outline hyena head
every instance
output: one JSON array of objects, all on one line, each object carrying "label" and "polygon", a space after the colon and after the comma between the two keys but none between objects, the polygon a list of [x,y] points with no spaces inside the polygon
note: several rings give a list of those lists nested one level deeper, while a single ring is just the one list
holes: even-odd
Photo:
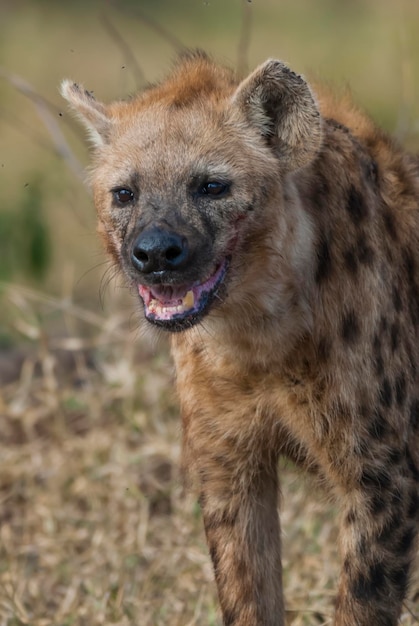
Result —
[{"label": "hyena head", "polygon": [[200,52],[182,58],[170,76],[159,85],[150,87],[134,98],[106,105],[99,102],[90,93],[71,81],[63,81],[61,92],[88,128],[94,145],[94,165],[92,169],[92,182],[100,229],[108,249],[140,296],[147,321],[171,331],[181,331],[195,324],[222,304],[234,285],[239,289],[247,269],[261,252],[261,243],[277,222],[284,176],[312,160],[321,143],[321,125],[319,112],[311,92],[304,80],[278,61],[267,61],[242,82],[238,84],[232,72],[218,66]]}]

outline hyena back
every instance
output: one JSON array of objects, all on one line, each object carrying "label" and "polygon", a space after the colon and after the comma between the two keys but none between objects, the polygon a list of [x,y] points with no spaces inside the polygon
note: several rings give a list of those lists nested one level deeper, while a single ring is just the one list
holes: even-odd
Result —
[{"label": "hyena back", "polygon": [[336,498],[341,510],[340,543],[342,566],[336,604],[335,626],[395,626],[406,594],[415,553],[419,511],[419,160],[405,153],[348,101],[313,93],[306,81],[277,60],[267,61],[242,82],[200,52],[184,57],[165,81],[130,99],[105,106],[76,84],[65,80],[61,91],[88,127],[94,144],[93,188],[101,232],[108,250],[139,295],[146,321],[171,332],[183,421],[183,464],[197,487],[225,626],[284,626],[278,505],[278,457],[284,454],[319,478]]}]

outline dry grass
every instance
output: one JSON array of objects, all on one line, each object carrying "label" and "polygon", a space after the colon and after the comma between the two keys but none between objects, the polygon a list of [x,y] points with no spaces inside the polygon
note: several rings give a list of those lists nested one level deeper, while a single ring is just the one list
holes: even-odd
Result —
[{"label": "dry grass", "polygon": [[[219,624],[213,577],[203,535],[199,508],[193,495],[184,493],[177,473],[180,445],[179,419],[172,391],[172,369],[164,345],[157,349],[139,337],[134,345],[134,332],[126,328],[131,315],[102,317],[74,306],[69,300],[55,300],[36,292],[10,286],[5,299],[14,304],[13,326],[34,339],[30,345],[2,354],[0,373],[5,383],[0,396],[0,441],[2,450],[0,468],[0,624],[42,626],[99,625],[186,626]],[[283,526],[285,579],[289,625],[330,624],[337,571],[336,531],[333,508],[318,501],[291,468],[284,468]],[[71,319],[72,335],[50,337],[46,329],[54,311]],[[419,580],[412,587],[412,600],[406,607],[402,624],[414,625],[410,610],[419,613]],[[94,329],[88,340],[81,340],[82,328],[87,323]]]}]

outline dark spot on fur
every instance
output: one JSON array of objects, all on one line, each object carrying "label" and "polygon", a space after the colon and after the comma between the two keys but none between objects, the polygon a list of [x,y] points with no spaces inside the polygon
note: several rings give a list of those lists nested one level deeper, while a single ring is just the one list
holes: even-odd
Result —
[{"label": "dark spot on fur", "polygon": [[388,432],[388,425],[381,411],[377,410],[375,412],[374,418],[369,427],[368,431],[369,435],[379,440],[384,438]]},{"label": "dark spot on fur", "polygon": [[364,574],[360,574],[352,583],[352,591],[354,596],[359,600],[367,600],[371,598],[372,589],[371,588],[371,582]]},{"label": "dark spot on fur", "polygon": [[393,290],[393,304],[395,309],[398,313],[401,311],[402,307],[402,301],[399,287],[394,285]]},{"label": "dark spot on fur", "polygon": [[382,382],[379,392],[379,398],[381,405],[387,408],[391,407],[393,400],[393,394],[391,385],[387,377],[385,377]]},{"label": "dark spot on fur", "polygon": [[414,543],[416,536],[416,528],[412,526],[404,531],[401,537],[397,541],[394,546],[395,551],[398,555],[402,556],[409,551]]},{"label": "dark spot on fur", "polygon": [[415,399],[412,403],[410,409],[410,424],[413,430],[415,431],[419,430],[419,400]]},{"label": "dark spot on fur", "polygon": [[253,391],[253,387],[250,380],[246,377],[247,378],[239,378],[237,381],[237,385],[240,389],[240,393],[247,396],[251,395]]},{"label": "dark spot on fur", "polygon": [[359,574],[357,578],[353,582],[352,588],[354,596],[359,600],[366,601],[376,598],[382,593],[385,580],[385,569],[383,563],[376,563],[371,565],[367,574]]},{"label": "dark spot on fur", "polygon": [[357,244],[358,258],[359,262],[363,265],[371,266],[374,260],[374,251],[371,246],[368,245],[366,238],[364,234],[363,234],[358,237]]},{"label": "dark spot on fur", "polygon": [[387,455],[387,459],[390,465],[398,465],[401,461],[403,456],[401,450],[398,448],[394,448],[390,449]]},{"label": "dark spot on fur", "polygon": [[419,470],[415,463],[410,451],[407,445],[406,444],[405,452],[408,469],[411,475],[415,481],[419,482]]},{"label": "dark spot on fur", "polygon": [[408,358],[409,368],[411,374],[413,379],[415,379],[416,378],[417,370],[416,360],[414,355],[412,351],[412,346],[408,344],[406,344],[406,350]]},{"label": "dark spot on fur", "polygon": [[398,596],[399,600],[403,600],[406,592],[408,582],[409,574],[409,563],[403,564],[405,565],[398,566],[391,571],[389,577],[394,586],[398,592]]},{"label": "dark spot on fur", "polygon": [[354,276],[357,274],[358,268],[358,260],[356,256],[354,248],[349,248],[344,254],[344,260],[346,268],[349,272],[350,274]]},{"label": "dark spot on fur", "polygon": [[357,543],[357,552],[359,556],[364,557],[366,556],[367,550],[368,542],[364,536],[361,536]]},{"label": "dark spot on fur", "polygon": [[384,316],[381,316],[380,321],[379,331],[381,335],[385,333],[387,331],[388,327],[388,322],[386,316],[382,315]]},{"label": "dark spot on fur", "polygon": [[325,238],[321,243],[319,247],[317,256],[318,258],[318,262],[317,269],[315,277],[316,282],[320,283],[327,279],[330,275],[332,270],[332,262],[331,258],[329,244]]},{"label": "dark spot on fur", "polygon": [[406,398],[406,379],[403,373],[396,378],[395,384],[396,400],[397,403],[400,407],[404,405]]},{"label": "dark spot on fur", "polygon": [[413,277],[409,287],[408,294],[408,301],[409,311],[413,324],[417,327],[419,320],[419,289],[414,280]]},{"label": "dark spot on fur", "polygon": [[382,350],[381,340],[380,336],[377,334],[375,334],[373,342],[373,348],[375,357],[376,356],[381,355],[381,348]]},{"label": "dark spot on fur", "polygon": [[415,286],[416,266],[414,256],[410,248],[406,248],[404,255],[404,270],[409,282],[410,286]]},{"label": "dark spot on fur", "polygon": [[409,519],[416,519],[417,516],[419,511],[419,492],[418,488],[414,487],[411,491],[410,496],[409,505],[407,514]]},{"label": "dark spot on fur", "polygon": [[329,358],[331,350],[331,346],[330,341],[327,337],[322,337],[319,341],[317,349],[317,357],[320,362],[325,363]]},{"label": "dark spot on fur", "polygon": [[[401,510],[403,509],[404,495],[407,493],[403,490],[401,491],[396,487],[392,495],[390,504],[389,505],[390,510],[396,513],[398,510],[401,514]],[[401,452],[401,458],[404,458],[404,456]]]},{"label": "dark spot on fur", "polygon": [[419,293],[416,288],[409,291],[409,311],[410,317],[414,326],[418,328],[419,322]]},{"label": "dark spot on fur", "polygon": [[[391,543],[392,546],[394,541],[394,536],[400,526],[400,513],[397,509],[392,512],[390,516],[385,522],[377,538],[380,543],[386,545],[384,544]],[[385,505],[388,505],[387,501]]]},{"label": "dark spot on fur", "polygon": [[393,241],[397,240],[397,232],[395,219],[393,213],[386,207],[383,211],[383,216],[384,226],[387,232]]},{"label": "dark spot on fur", "polygon": [[234,624],[236,620],[236,615],[235,611],[223,609],[222,611],[223,617],[223,626],[234,626]]},{"label": "dark spot on fur", "polygon": [[214,544],[210,544],[209,547],[209,551],[215,573],[218,571],[219,567],[219,559],[216,546]]},{"label": "dark spot on fur", "polygon": [[354,445],[353,450],[354,454],[355,454],[363,459],[364,459],[369,456],[370,456],[371,451],[371,447],[367,442],[367,441],[360,439],[356,439]]},{"label": "dark spot on fur", "polygon": [[377,376],[381,378],[384,373],[384,363],[382,355],[382,346],[380,337],[377,335],[375,335],[373,343],[374,370]]},{"label": "dark spot on fur", "polygon": [[342,131],[343,133],[347,135],[351,135],[349,128],[342,123],[332,118],[326,118],[326,123],[334,130]]},{"label": "dark spot on fur", "polygon": [[343,340],[347,343],[353,343],[359,338],[360,330],[359,323],[354,311],[350,311],[343,319],[341,332]]},{"label": "dark spot on fur", "polygon": [[373,488],[388,489],[391,485],[391,480],[387,471],[387,470],[380,468],[367,468],[362,471],[360,481],[361,485],[367,488]]},{"label": "dark spot on fur", "polygon": [[355,224],[358,224],[366,218],[368,211],[368,209],[363,196],[361,192],[352,184],[349,189],[346,205],[346,208]]},{"label": "dark spot on fur", "polygon": [[372,495],[371,500],[371,511],[374,516],[378,515],[387,509],[387,500],[383,498],[381,493],[377,492]]},{"label": "dark spot on fur", "polygon": [[398,323],[394,322],[391,327],[390,333],[391,341],[391,348],[393,353],[397,350],[400,344],[400,328]]},{"label": "dark spot on fur", "polygon": [[[198,503],[202,512],[206,503],[206,497],[204,493],[201,493],[198,498]],[[201,479],[203,478],[202,474],[202,470],[200,473]]]},{"label": "dark spot on fur", "polygon": [[358,411],[359,415],[365,420],[365,419],[369,419],[370,415],[370,410],[367,404],[361,403],[359,406]]},{"label": "dark spot on fur", "polygon": [[404,266],[404,271],[407,277],[409,284],[408,303],[409,301],[409,310],[412,321],[416,327],[419,323],[419,291],[416,283],[417,269],[414,257],[411,250],[407,248],[404,254],[403,264]]},{"label": "dark spot on fur", "polygon": [[354,509],[350,509],[346,517],[346,522],[349,526],[350,525],[357,521],[356,520],[357,518]]},{"label": "dark spot on fur", "polygon": [[377,611],[376,615],[377,621],[380,625],[381,626],[397,626],[398,621],[397,616],[393,616],[388,613],[387,609],[383,608],[378,608]]},{"label": "dark spot on fur", "polygon": [[378,180],[378,166],[376,162],[377,161],[371,160],[368,165],[366,169],[366,177],[371,180],[372,183],[376,184]]},{"label": "dark spot on fur", "polygon": [[327,202],[327,199],[330,193],[330,189],[329,184],[326,179],[321,177],[311,191],[310,198],[313,204],[314,208],[321,211]]},{"label": "dark spot on fur", "polygon": [[334,412],[341,422],[348,424],[352,424],[352,412],[350,407],[345,403],[339,401],[335,403],[335,408]]}]

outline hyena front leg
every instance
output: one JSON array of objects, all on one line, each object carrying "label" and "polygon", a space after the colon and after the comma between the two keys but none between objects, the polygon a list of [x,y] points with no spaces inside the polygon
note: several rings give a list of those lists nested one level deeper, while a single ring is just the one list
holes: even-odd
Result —
[{"label": "hyena front leg", "polygon": [[188,453],[194,457],[195,471],[199,481],[200,501],[209,551],[212,559],[224,626],[284,626],[280,549],[280,528],[277,508],[278,500],[278,486],[276,458],[268,459],[257,455],[254,448],[245,450],[237,441],[211,437],[207,441],[197,442],[196,433],[193,437],[193,450]]},{"label": "hyena front leg", "polygon": [[390,478],[385,470],[371,470],[366,469],[362,477],[363,486],[355,491],[347,498],[341,529],[342,569],[336,607],[335,626],[396,626],[407,590],[410,572],[415,554],[416,535],[417,531],[415,519],[410,513],[417,507],[418,497],[417,485],[404,474]]},{"label": "hyena front leg", "polygon": [[280,544],[280,532],[277,508],[277,479],[267,467],[258,467],[258,474],[246,480],[247,484],[240,485],[240,477],[218,473],[202,483],[200,498],[207,541],[212,561],[225,626],[283,626],[283,607],[281,577]]}]

